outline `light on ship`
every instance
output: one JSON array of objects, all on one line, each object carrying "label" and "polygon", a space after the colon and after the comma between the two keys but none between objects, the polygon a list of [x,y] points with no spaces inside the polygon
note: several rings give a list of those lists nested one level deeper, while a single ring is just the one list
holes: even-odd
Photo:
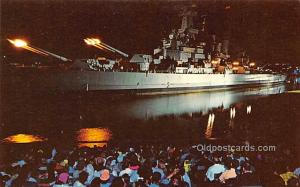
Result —
[{"label": "light on ship", "polygon": [[255,62],[251,62],[249,65],[250,67],[254,67],[255,66]]}]

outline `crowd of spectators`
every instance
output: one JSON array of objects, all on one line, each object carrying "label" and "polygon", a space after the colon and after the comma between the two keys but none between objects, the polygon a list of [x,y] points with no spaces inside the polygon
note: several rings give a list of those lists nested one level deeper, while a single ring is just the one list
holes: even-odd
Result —
[{"label": "crowd of spectators", "polygon": [[208,152],[198,151],[196,146],[190,146],[182,147],[158,145],[141,145],[125,147],[119,146],[114,146],[87,148],[71,148],[69,149],[50,146],[45,146],[37,148],[32,148],[25,152],[16,154],[12,151],[8,163],[2,164],[0,170],[1,182],[0,186],[31,187],[36,186],[71,187],[132,187],[176,187],[229,186],[265,186],[269,187],[292,186],[299,186],[300,165],[292,154],[282,153],[278,154],[272,153],[250,152]]}]

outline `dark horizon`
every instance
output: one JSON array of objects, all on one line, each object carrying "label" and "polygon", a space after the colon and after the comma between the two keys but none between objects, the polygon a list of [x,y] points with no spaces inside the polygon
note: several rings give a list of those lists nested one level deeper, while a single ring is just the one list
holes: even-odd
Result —
[{"label": "dark horizon", "polygon": [[167,37],[172,28],[179,28],[181,19],[178,15],[183,5],[197,4],[198,14],[207,14],[209,18],[210,32],[216,32],[220,38],[224,29],[224,6],[230,6],[230,54],[234,55],[244,50],[248,53],[251,59],[269,63],[283,63],[300,64],[300,5],[299,1],[262,1],[216,1],[212,2],[206,1],[183,1],[179,2],[171,1],[164,2],[160,1],[86,1],[18,1],[2,0],[1,5],[1,38],[2,54],[14,60],[30,61],[35,60],[46,61],[45,57],[38,56],[26,51],[14,48],[5,38],[23,38],[33,45],[72,59],[81,58],[91,58],[96,54],[103,55],[101,51],[85,45],[83,41],[85,37],[95,36],[114,47],[129,54],[140,53],[152,54],[154,49],[160,44],[161,38]]}]

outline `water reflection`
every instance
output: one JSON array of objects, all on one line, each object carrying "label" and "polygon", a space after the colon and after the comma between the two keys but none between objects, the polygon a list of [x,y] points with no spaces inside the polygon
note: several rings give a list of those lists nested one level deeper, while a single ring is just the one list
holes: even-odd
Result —
[{"label": "water reflection", "polygon": [[205,136],[207,139],[211,139],[213,130],[213,126],[215,117],[215,114],[209,114],[207,127],[205,132]]},{"label": "water reflection", "polygon": [[247,114],[250,114],[252,109],[251,105],[248,105],[247,108]]},{"label": "water reflection", "polygon": [[[252,120],[257,114],[257,103],[251,101],[271,94],[277,94],[285,91],[285,85],[279,85],[272,87],[266,87],[239,89],[176,95],[143,97],[97,97],[99,95],[83,97],[80,95],[62,95],[48,98],[45,106],[45,99],[37,99],[32,102],[28,102],[24,100],[18,100],[17,104],[13,103],[8,105],[10,109],[5,116],[7,121],[1,128],[2,131],[8,133],[2,135],[1,139],[11,134],[16,134],[22,132],[26,132],[30,129],[35,129],[35,132],[49,138],[49,141],[58,142],[61,140],[70,140],[65,144],[76,142],[79,147],[105,146],[107,141],[110,141],[113,133],[114,140],[122,142],[127,141],[137,141],[141,140],[150,141],[190,141],[197,141],[201,138],[213,139],[215,138],[219,139],[226,138],[227,134],[231,133],[232,137],[241,137],[237,131],[245,132],[242,126],[248,126],[254,122],[246,120]],[[98,127],[102,123],[111,130]],[[23,121],[30,121],[30,124],[23,125]],[[273,106],[273,102],[269,105]],[[60,115],[63,113],[68,115]],[[263,105],[261,108],[268,105]],[[13,118],[10,116],[17,116]],[[43,116],[42,118],[36,116]]]},{"label": "water reflection", "polygon": [[81,130],[77,131],[77,137],[76,139],[78,143],[78,147],[102,147],[108,144],[106,143],[111,139],[112,135],[109,129],[105,128],[85,128],[83,129],[79,129]]},{"label": "water reflection", "polygon": [[[264,87],[251,88],[238,90],[228,90],[209,92],[186,94],[162,97],[153,97],[134,100],[129,103],[125,102],[121,103],[116,107],[114,107],[113,111],[121,115],[124,115],[141,119],[148,119],[155,118],[159,116],[172,115],[178,115],[186,113],[194,113],[201,112],[203,115],[208,114],[211,109],[221,107],[227,109],[232,105],[239,102],[244,101],[246,97],[260,97],[275,94],[283,93],[286,90],[284,85],[271,86],[273,87],[268,86]],[[234,118],[235,114],[234,112],[233,116]]]},{"label": "water reflection", "polygon": [[231,108],[230,109],[230,119],[234,119],[236,114],[236,112],[235,107]]},{"label": "water reflection", "polygon": [[234,120],[230,119],[229,123],[229,127],[231,131],[234,127]]},{"label": "water reflection", "polygon": [[40,136],[27,134],[15,134],[17,135],[13,135],[6,138],[1,141],[4,143],[30,143],[46,141],[47,139]]}]

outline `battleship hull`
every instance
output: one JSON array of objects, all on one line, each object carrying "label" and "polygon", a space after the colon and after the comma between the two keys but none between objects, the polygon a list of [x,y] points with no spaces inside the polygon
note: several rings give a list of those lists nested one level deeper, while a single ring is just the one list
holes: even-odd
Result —
[{"label": "battleship hull", "polygon": [[274,84],[283,82],[287,79],[285,75],[263,74],[182,74],[160,73],[125,72],[112,72],[90,71],[60,71],[56,72],[46,71],[36,76],[26,83],[28,88],[33,88],[33,90],[56,91],[97,91],[113,93],[159,94],[170,93],[181,93],[215,89],[218,88],[244,87],[256,85]]}]

